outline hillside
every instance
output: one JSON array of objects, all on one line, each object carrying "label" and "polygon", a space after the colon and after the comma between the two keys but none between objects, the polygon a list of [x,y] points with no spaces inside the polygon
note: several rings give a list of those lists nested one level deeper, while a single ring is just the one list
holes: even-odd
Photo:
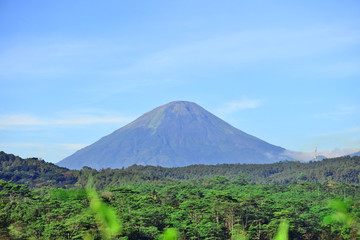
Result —
[{"label": "hillside", "polygon": [[74,174],[74,172],[66,168],[61,167],[37,158],[32,158],[24,159],[18,156],[0,151],[0,180],[11,181],[18,184],[25,184],[31,187],[51,186],[52,187],[63,187],[67,185],[72,185],[76,183],[77,179]]},{"label": "hillside", "polygon": [[57,163],[58,165],[72,169],[81,169],[84,165],[95,169],[108,168],[119,168],[126,167],[136,164],[169,167],[180,167],[198,164],[249,163],[270,163],[291,158],[284,155],[285,149],[268,143],[244,132],[232,126],[204,109],[195,103],[182,101],[175,101],[159,107],[143,115],[131,123],[94,143],[78,151],[72,155]]},{"label": "hillside", "polygon": [[87,167],[85,167],[80,170],[71,170],[63,168],[36,158],[24,159],[13,155],[0,152],[0,179],[20,184],[25,184],[33,188],[44,186],[63,187],[70,187],[80,183],[84,187],[91,175],[94,180],[95,184],[99,190],[110,186],[117,187],[123,185],[129,185],[146,183],[157,184],[170,184],[178,182],[194,181],[199,182],[205,181],[221,175],[231,181],[241,181],[253,184],[283,184],[300,182],[319,183],[326,183],[330,182],[341,183],[359,184],[360,170],[360,157],[342,157],[307,163],[303,163],[290,161],[270,164],[230,164],[208,165],[194,165],[185,167],[169,168],[149,166],[134,165],[123,169],[106,169],[98,170]]},{"label": "hillside", "polygon": [[305,163],[290,161],[281,162],[269,164],[232,164],[210,165],[195,165],[178,168],[167,168],[147,166],[131,166],[125,171],[140,172],[144,174],[181,180],[202,179],[217,176],[224,176],[232,180],[236,180],[239,176],[245,178],[249,183],[258,184],[284,184],[298,182],[325,183],[327,182],[359,184],[360,170],[360,156],[351,157],[346,156],[337,158],[325,159],[321,161]]}]

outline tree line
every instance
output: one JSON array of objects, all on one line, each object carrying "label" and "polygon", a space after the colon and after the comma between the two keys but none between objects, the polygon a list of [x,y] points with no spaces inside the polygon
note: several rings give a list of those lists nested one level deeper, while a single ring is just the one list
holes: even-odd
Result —
[{"label": "tree line", "polygon": [[19,184],[25,184],[31,188],[38,188],[43,186],[60,187],[71,187],[78,183],[85,186],[90,175],[94,180],[95,184],[99,190],[107,186],[116,186],[124,184],[139,184],[146,183],[165,184],[171,182],[201,181],[217,176],[223,176],[231,180],[244,181],[251,184],[285,184],[302,182],[317,183],[338,183],[359,184],[360,174],[360,156],[351,157],[347,156],[306,163],[295,161],[291,161],[279,162],[271,164],[229,164],[207,165],[195,165],[184,167],[170,168],[166,168],[158,166],[147,166],[135,165],[122,169],[109,169],[109,168],[98,170],[85,166],[80,170],[70,170],[45,161],[37,158],[33,158],[23,159],[17,156],[0,152],[0,179]]}]

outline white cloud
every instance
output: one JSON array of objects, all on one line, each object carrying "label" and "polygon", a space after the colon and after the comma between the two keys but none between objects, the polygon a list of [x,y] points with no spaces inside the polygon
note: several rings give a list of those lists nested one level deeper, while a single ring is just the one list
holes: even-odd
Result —
[{"label": "white cloud", "polygon": [[[227,66],[235,66],[240,67],[255,63],[282,60],[297,59],[305,57],[311,57],[335,51],[334,50],[351,47],[359,43],[360,36],[357,31],[350,30],[337,26],[327,25],[325,26],[316,26],[306,29],[265,29],[251,30],[217,36],[199,41],[162,50],[140,58],[137,63],[125,69],[119,70],[119,73],[154,73],[189,67],[194,68],[207,68]],[[345,65],[345,67],[339,67],[338,71],[349,70],[353,72],[353,68],[348,69]]]},{"label": "white cloud", "polygon": [[296,160],[303,161],[308,161],[314,158],[315,156],[315,152],[302,152],[286,150],[284,153],[285,156],[288,156]]},{"label": "white cloud", "polygon": [[66,149],[75,151],[83,148],[89,145],[87,144],[73,144],[57,143],[59,144],[55,144],[58,146]]},{"label": "white cloud", "polygon": [[[317,152],[317,156],[324,156],[327,158],[332,158],[349,155],[356,152],[360,151],[360,147],[358,148],[350,148],[338,149],[338,148],[330,150],[323,151],[319,151]],[[315,148],[313,152],[304,152],[290,151],[288,150],[283,154],[289,156],[295,159],[295,160],[306,161],[314,160],[315,158]]]},{"label": "white cloud", "polygon": [[62,125],[66,126],[81,125],[88,125],[110,123],[128,123],[134,119],[132,118],[113,115],[112,116],[106,115],[66,115],[63,117],[52,118],[46,117],[38,117],[33,115],[21,114],[15,114],[13,115],[4,115],[0,116],[0,129],[7,129],[15,127],[25,126],[52,126],[57,125],[61,126]]},{"label": "white cloud", "polygon": [[358,111],[358,107],[353,105],[343,105],[335,107],[333,111],[326,112],[317,114],[314,115],[314,118],[320,118],[332,120],[340,120],[344,118],[348,118],[350,115],[354,114]]},{"label": "white cloud", "polygon": [[126,52],[131,51],[131,47],[104,39],[72,39],[50,38],[44,38],[42,39],[28,39],[25,41],[14,43],[13,46],[3,50],[0,47],[0,75],[6,78],[27,76],[26,79],[41,78],[58,77],[67,74],[75,75],[76,74],[91,74],[98,73],[111,66],[118,68],[122,63],[126,63],[126,55],[128,62],[130,58]]},{"label": "white cloud", "polygon": [[[57,77],[66,74],[88,74],[106,77],[108,79],[119,79],[119,76],[128,76],[133,77],[138,74],[147,76],[152,73],[174,72],[186,68],[187,71],[226,67],[239,67],[261,62],[268,63],[272,61],[295,59],[320,55],[359,44],[360,38],[359,32],[342,26],[326,25],[320,25],[305,29],[257,29],[212,36],[196,41],[181,45],[166,46],[168,48],[145,48],[141,45],[136,46],[129,43],[121,42],[121,39],[62,39],[56,38],[28,40],[16,43],[10,48],[0,51],[0,76],[12,78],[10,77],[26,76],[27,79]],[[331,63],[321,66],[324,71],[338,72],[351,74],[358,73],[358,58],[344,64],[337,64]]]},{"label": "white cloud", "polygon": [[0,148],[2,149],[15,147],[16,148],[20,147],[23,148],[38,148],[43,147],[43,144],[38,142],[6,142],[0,142]]},{"label": "white cloud", "polygon": [[314,135],[314,137],[318,137],[322,138],[322,137],[326,138],[331,137],[339,137],[343,135],[360,134],[360,127],[351,127],[353,128],[349,128],[341,130],[329,132],[322,133]]},{"label": "white cloud", "polygon": [[332,58],[329,62],[317,61],[302,67],[298,69],[291,69],[294,75],[305,75],[309,76],[313,79],[319,78],[319,77],[327,79],[340,78],[347,78],[351,76],[356,76],[360,74],[360,59],[345,59],[341,58]]},{"label": "white cloud", "polygon": [[42,158],[46,161],[53,162],[57,162],[72,154],[76,151],[90,144],[76,143],[67,143],[35,142],[0,142],[0,151],[4,151],[7,153],[11,153],[19,156],[23,158],[27,158],[34,157]]},{"label": "white cloud", "polygon": [[288,151],[285,153],[295,159],[307,161],[313,159],[315,155],[315,147],[317,147],[318,155],[322,155],[328,158],[337,157],[346,155],[354,153],[360,151],[360,127],[358,126],[333,131],[320,133],[311,135],[307,143],[302,152],[298,151]]},{"label": "white cloud", "polygon": [[263,100],[257,99],[250,99],[246,97],[245,96],[242,100],[229,102],[224,105],[219,111],[225,114],[230,114],[239,111],[247,109],[249,109],[257,108],[261,105],[262,101]]},{"label": "white cloud", "polygon": [[328,151],[324,151],[319,154],[321,154],[329,158],[342,156],[347,155],[360,151],[360,148],[347,148],[345,149],[335,149]]},{"label": "white cloud", "polygon": [[[348,128],[340,129],[332,131],[325,132],[315,133],[309,136],[310,138],[307,143],[304,149],[307,151],[317,146],[319,151],[323,151],[325,156],[336,156],[337,152],[340,152],[344,150],[345,155],[348,148],[350,152],[360,148],[360,126],[354,126]],[[329,150],[323,150],[327,148]]]},{"label": "white cloud", "polygon": [[43,121],[36,117],[31,115],[20,114],[16,114],[14,115],[4,115],[0,116],[0,129],[5,129],[9,127],[16,126],[21,126],[28,125],[28,126],[45,125],[47,121]]}]

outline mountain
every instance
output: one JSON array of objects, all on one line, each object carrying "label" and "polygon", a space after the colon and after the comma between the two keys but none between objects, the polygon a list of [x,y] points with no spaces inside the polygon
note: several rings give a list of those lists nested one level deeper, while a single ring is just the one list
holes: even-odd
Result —
[{"label": "mountain", "polygon": [[269,163],[287,159],[284,155],[285,149],[268,143],[244,132],[232,126],[204,109],[195,103],[183,101],[174,101],[156,108],[144,114],[134,121],[99,140],[57,163],[58,165],[72,169],[79,169],[85,166],[97,169],[106,168],[116,168],[127,167],[135,164],[140,165],[148,165],[170,167],[176,167],[200,164],[243,163]]},{"label": "mountain", "polygon": [[358,152],[356,152],[349,155],[349,156],[353,157],[354,156],[360,156],[360,151]]}]

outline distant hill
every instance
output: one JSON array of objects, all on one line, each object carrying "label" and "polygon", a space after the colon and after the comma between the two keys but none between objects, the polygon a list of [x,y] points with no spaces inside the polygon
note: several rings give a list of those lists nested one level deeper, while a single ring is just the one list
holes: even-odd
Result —
[{"label": "distant hill", "polygon": [[[61,188],[70,188],[79,184],[83,187],[87,185],[90,176],[94,176],[96,184],[99,188],[106,187],[109,182],[103,181],[103,172],[99,172],[94,169],[86,167],[79,171],[77,170],[70,170],[45,161],[38,158],[25,158],[27,159],[0,151],[0,180],[9,181],[18,184],[24,184],[32,188],[48,187]],[[142,183],[149,180],[154,181],[161,180],[162,177],[158,176],[147,176],[138,171],[117,170],[113,170],[116,176],[106,176],[105,179],[115,179],[119,182],[119,178],[122,184],[133,184],[141,182]],[[104,172],[108,173],[108,168]]]},{"label": "distant hill", "polygon": [[109,186],[114,187],[143,184],[143,183],[172,185],[170,184],[187,181],[206,181],[218,176],[222,176],[242,184],[248,183],[255,184],[283,184],[300,182],[319,183],[327,183],[331,182],[339,184],[342,183],[360,184],[360,157],[356,156],[352,157],[348,156],[306,163],[302,163],[297,161],[288,161],[269,164],[230,164],[208,165],[193,165],[184,167],[170,168],[148,166],[134,165],[124,169],[107,169],[97,170],[85,167],[80,170],[71,170],[34,158],[23,159],[17,156],[0,152],[0,180],[4,180],[19,184],[25,184],[32,188],[38,188],[43,186],[56,187],[72,187],[78,184],[85,187],[91,175],[95,185],[99,189],[104,189]]},{"label": "distant hill", "polygon": [[199,164],[246,163],[271,163],[290,158],[283,155],[286,149],[268,143],[244,132],[232,126],[204,109],[195,103],[183,101],[175,101],[159,107],[143,115],[131,123],[94,143],[78,151],[72,155],[57,163],[58,165],[72,169],[81,169],[84,165],[95,169],[108,168],[118,168],[130,166],[134,164],[170,167],[178,167]]},{"label": "distant hill", "polygon": [[18,156],[0,151],[0,180],[11,181],[18,184],[25,184],[31,187],[51,186],[54,187],[63,187],[67,185],[72,185],[77,182],[77,178],[74,174],[74,172],[66,168],[61,167],[37,158],[32,158],[24,159]]},{"label": "distant hill", "polygon": [[360,184],[360,156],[331,158],[312,162],[287,161],[268,164],[232,164],[210,165],[195,165],[177,168],[168,168],[148,166],[132,166],[124,170],[137,173],[138,172],[150,176],[155,176],[160,179],[163,178],[169,178],[179,180],[186,180],[207,178],[217,176],[224,176],[232,180],[242,177],[246,179],[249,183],[258,184],[285,184],[297,182],[324,183],[332,182],[337,183],[343,183]]}]

